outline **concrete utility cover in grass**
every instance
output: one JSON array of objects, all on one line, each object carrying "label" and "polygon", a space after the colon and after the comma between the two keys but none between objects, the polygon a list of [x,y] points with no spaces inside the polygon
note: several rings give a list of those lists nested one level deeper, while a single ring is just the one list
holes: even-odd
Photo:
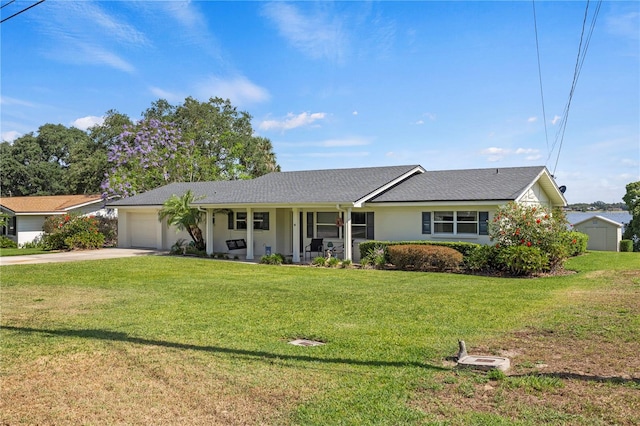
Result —
[{"label": "concrete utility cover in grass", "polygon": [[467,356],[458,360],[458,366],[463,367],[470,368],[487,371],[488,370],[497,369],[506,372],[510,367],[510,361],[508,358],[491,356]]},{"label": "concrete utility cover in grass", "polygon": [[317,346],[324,345],[324,343],[322,342],[304,339],[298,339],[291,341],[288,343],[294,345],[299,346]]}]

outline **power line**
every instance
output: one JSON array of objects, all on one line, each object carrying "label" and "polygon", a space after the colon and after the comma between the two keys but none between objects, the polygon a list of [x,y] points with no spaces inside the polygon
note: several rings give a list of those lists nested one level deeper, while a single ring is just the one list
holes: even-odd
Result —
[{"label": "power line", "polygon": [[549,153],[549,142],[547,126],[545,106],[543,88],[541,68],[540,53],[539,49],[538,36],[537,23],[535,5],[535,0],[532,0],[533,14],[536,45],[539,81],[541,98],[543,118],[544,127],[547,150]]},{"label": "power line", "polygon": [[[0,23],[0,24],[34,7],[45,1],[46,0],[39,0],[39,1],[34,4],[33,4],[6,18],[1,20]],[[6,3],[9,4],[11,3]]]},{"label": "power line", "polygon": [[580,40],[572,84],[569,94],[568,100],[565,106],[556,137],[547,161],[550,159],[552,152],[559,140],[558,152],[552,174],[555,174],[561,151],[567,124],[571,103],[586,55],[601,6],[602,0],[599,0],[593,15],[588,33],[586,39],[584,37],[589,8],[589,0],[587,3],[584,16]]},{"label": "power line", "polygon": [[0,10],[1,9],[5,7],[14,2],[16,1],[14,0],[13,0],[9,1],[10,2],[3,4],[5,5],[0,6]]}]

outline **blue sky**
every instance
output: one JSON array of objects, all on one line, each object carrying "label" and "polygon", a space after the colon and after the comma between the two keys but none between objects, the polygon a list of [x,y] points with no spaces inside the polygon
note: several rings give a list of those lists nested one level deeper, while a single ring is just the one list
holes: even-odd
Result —
[{"label": "blue sky", "polygon": [[[203,101],[216,96],[230,99],[234,105],[252,114],[255,133],[271,140],[283,171],[408,164],[420,164],[428,170],[544,165],[555,175],[558,185],[566,185],[568,202],[621,202],[627,183],[640,180],[640,2],[603,1],[585,54],[585,44],[598,2],[589,3],[582,49],[584,59],[562,134],[563,119],[573,81],[587,2],[535,1],[544,112],[539,77],[532,1],[474,2],[373,2],[71,1],[49,0],[1,24],[1,139],[10,141],[49,122],[87,129],[112,108],[135,119],[159,97],[179,105],[188,95]],[[2,0],[2,19],[37,1]]]}]

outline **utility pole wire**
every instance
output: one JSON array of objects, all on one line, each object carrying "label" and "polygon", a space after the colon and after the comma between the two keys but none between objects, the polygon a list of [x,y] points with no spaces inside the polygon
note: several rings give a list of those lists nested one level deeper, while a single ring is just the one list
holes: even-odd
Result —
[{"label": "utility pole wire", "polygon": [[7,3],[1,6],[0,5],[0,9],[1,9],[14,2],[16,1],[14,0],[12,0]]},{"label": "utility pole wire", "polygon": [[533,13],[535,34],[537,59],[539,79],[540,90],[542,107],[544,130],[545,130],[545,138],[547,150],[549,154],[549,142],[547,126],[545,106],[542,78],[541,68],[540,53],[538,40],[537,21],[536,17],[535,0],[532,0]]},{"label": "utility pole wire", "polygon": [[39,0],[37,3],[33,4],[6,18],[1,20],[0,23],[0,24],[32,8],[45,1],[46,0]]},{"label": "utility pole wire", "polygon": [[[583,20],[583,24],[576,63],[574,70],[574,75],[567,103],[565,106],[559,128],[551,151],[547,160],[548,161],[551,156],[551,152],[555,149],[555,145],[560,142],[556,159],[552,175],[555,175],[555,173],[559,159],[567,123],[571,102],[586,55],[595,26],[600,9],[602,0],[599,0],[598,4],[594,13],[586,40],[584,38],[585,29],[588,15],[589,3],[588,0]],[[583,46],[583,40],[584,42],[584,49]]]}]

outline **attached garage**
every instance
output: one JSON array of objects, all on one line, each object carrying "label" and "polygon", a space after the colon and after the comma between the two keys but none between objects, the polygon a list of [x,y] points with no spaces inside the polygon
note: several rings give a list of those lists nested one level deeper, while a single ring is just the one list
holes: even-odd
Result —
[{"label": "attached garage", "polygon": [[587,249],[597,251],[619,251],[619,247],[622,236],[622,229],[623,225],[615,221],[597,215],[574,224],[574,230],[589,235]]},{"label": "attached garage", "polygon": [[127,225],[130,237],[130,247],[141,248],[157,248],[157,230],[160,225],[156,212],[129,212],[127,215]]}]

